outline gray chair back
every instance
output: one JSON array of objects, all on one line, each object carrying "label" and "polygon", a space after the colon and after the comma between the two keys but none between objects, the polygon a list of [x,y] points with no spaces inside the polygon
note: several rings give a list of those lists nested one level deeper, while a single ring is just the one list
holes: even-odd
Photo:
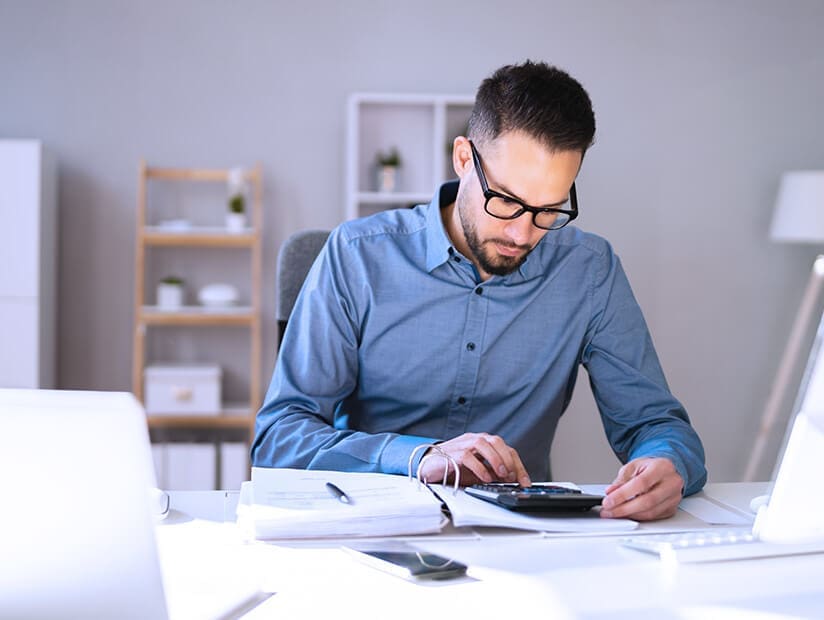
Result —
[{"label": "gray chair back", "polygon": [[278,324],[278,342],[281,342],[294,305],[303,283],[314,261],[328,238],[330,231],[324,230],[306,230],[294,233],[284,242],[279,251],[277,259],[277,293],[276,316]]}]

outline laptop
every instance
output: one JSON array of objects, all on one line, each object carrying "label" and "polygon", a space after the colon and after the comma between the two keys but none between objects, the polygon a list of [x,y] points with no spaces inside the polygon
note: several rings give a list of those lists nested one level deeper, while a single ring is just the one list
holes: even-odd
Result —
[{"label": "laptop", "polygon": [[513,483],[488,483],[471,485],[464,489],[467,494],[511,510],[535,512],[544,511],[586,511],[601,504],[603,496],[584,493],[580,490],[550,483],[534,483],[529,487],[523,487]]},{"label": "laptop", "polygon": [[4,496],[0,517],[0,618],[30,619],[41,618],[109,618],[162,619],[168,617],[149,498],[154,479],[147,428],[142,408],[132,395],[125,393],[0,389],[0,479]]}]

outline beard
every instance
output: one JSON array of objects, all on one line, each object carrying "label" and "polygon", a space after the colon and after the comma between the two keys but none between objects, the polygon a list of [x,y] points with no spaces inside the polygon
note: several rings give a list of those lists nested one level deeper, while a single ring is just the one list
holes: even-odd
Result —
[{"label": "beard", "polygon": [[[464,236],[471,253],[483,272],[493,275],[505,276],[515,271],[522,265],[532,248],[525,246],[520,246],[501,239],[495,239],[481,240],[478,234],[476,226],[466,214],[465,201],[458,199],[456,205]],[[508,256],[502,255],[495,251],[494,244],[511,248],[519,248],[524,250],[523,254],[516,256]]]}]

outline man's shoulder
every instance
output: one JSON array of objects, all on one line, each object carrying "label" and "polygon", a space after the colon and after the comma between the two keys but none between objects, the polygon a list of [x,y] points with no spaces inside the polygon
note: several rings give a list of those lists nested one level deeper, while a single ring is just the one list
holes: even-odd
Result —
[{"label": "man's shoulder", "polygon": [[387,210],[368,216],[345,222],[337,227],[333,232],[344,244],[351,245],[371,242],[398,241],[423,231],[426,227],[426,205],[420,205],[412,208]]},{"label": "man's shoulder", "polygon": [[607,257],[613,255],[614,251],[609,241],[603,237],[594,233],[584,231],[574,226],[567,226],[553,234],[549,234],[544,237],[549,247],[579,248],[586,252],[594,254],[600,257]]}]

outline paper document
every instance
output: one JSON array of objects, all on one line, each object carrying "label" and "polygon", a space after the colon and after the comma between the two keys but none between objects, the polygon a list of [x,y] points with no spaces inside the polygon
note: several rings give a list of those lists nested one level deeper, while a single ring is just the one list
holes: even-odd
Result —
[{"label": "paper document", "polygon": [[[237,511],[239,525],[248,536],[260,539],[272,539],[385,536],[431,533],[439,531],[446,521],[441,510],[441,502],[425,487],[398,475],[286,469],[252,468],[252,481],[243,483]],[[326,486],[330,483],[344,493],[346,501]]]},{"label": "paper document", "polygon": [[688,497],[681,500],[679,508],[709,524],[716,525],[752,525],[754,519],[754,515],[744,515],[740,512],[731,510],[705,498],[699,497]]},{"label": "paper document", "polygon": [[[470,526],[505,527],[545,532],[615,532],[630,531],[638,527],[637,522],[627,519],[602,519],[595,510],[584,513],[570,512],[569,515],[556,513],[551,516],[537,516],[533,513],[529,514],[516,512],[473,497],[461,490],[454,495],[451,488],[440,485],[432,485],[433,489],[448,506],[454,527]],[[565,482],[566,486],[575,487]]]}]

